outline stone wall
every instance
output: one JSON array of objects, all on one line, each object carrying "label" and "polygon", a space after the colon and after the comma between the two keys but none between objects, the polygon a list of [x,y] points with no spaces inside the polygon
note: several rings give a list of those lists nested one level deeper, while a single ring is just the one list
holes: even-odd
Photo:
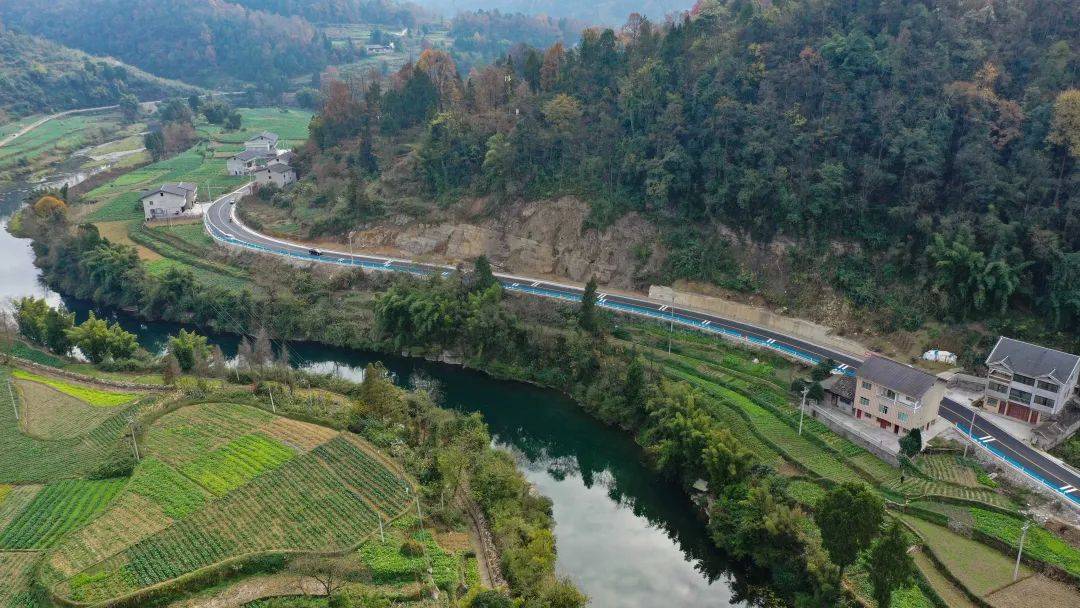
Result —
[{"label": "stone wall", "polygon": [[649,289],[649,297],[660,302],[674,302],[676,307],[694,309],[719,315],[729,319],[772,330],[839,351],[847,352],[856,357],[863,358],[869,349],[860,343],[834,334],[831,328],[806,320],[783,316],[763,308],[731,301],[720,298],[675,290],[670,287],[652,285]]}]

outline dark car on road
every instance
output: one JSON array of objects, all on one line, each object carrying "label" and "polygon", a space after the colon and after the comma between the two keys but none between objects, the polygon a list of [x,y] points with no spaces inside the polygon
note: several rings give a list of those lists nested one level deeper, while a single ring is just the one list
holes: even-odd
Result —
[{"label": "dark car on road", "polygon": [[321,256],[322,252],[317,249],[313,248],[308,250],[309,254],[313,256]]}]

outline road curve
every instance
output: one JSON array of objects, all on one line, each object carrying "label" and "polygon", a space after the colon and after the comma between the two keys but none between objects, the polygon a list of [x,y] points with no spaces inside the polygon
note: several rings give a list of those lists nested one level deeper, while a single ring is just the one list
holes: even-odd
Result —
[{"label": "road curve", "polygon": [[[778,332],[703,312],[683,308],[675,309],[669,304],[645,298],[600,292],[597,305],[610,310],[644,317],[746,342],[751,345],[773,350],[785,356],[813,365],[823,359],[830,358],[837,362],[839,371],[852,375],[861,361],[860,355],[841,351],[784,335]],[[450,266],[421,263],[401,258],[325,250],[318,256],[310,254],[310,246],[267,236],[244,225],[235,214],[233,205],[241,196],[239,189],[214,201],[204,214],[204,226],[212,238],[224,244],[315,263],[360,267],[368,270],[410,273],[416,275],[448,274],[455,269]],[[535,296],[579,302],[584,288],[580,286],[511,274],[495,273],[495,277],[506,290]]]},{"label": "road curve", "polygon": [[[600,292],[598,306],[615,311],[644,317],[738,340],[757,346],[774,350],[787,357],[813,364],[830,357],[839,364],[836,370],[851,376],[861,363],[859,356],[814,344],[773,331],[702,312],[684,309],[675,310],[669,305],[650,299]],[[353,266],[375,271],[402,272],[423,276],[448,274],[455,269],[450,266],[429,264],[393,257],[351,253],[324,249],[321,255],[311,255],[310,246],[264,235],[244,225],[236,215],[234,204],[246,187],[217,199],[204,214],[204,226],[213,239],[223,244],[315,263]],[[976,414],[974,428],[970,431],[973,410],[944,397],[939,411],[940,415],[992,455],[1064,499],[1069,504],[1080,507],[1080,475],[1029,446],[986,419]],[[575,302],[580,301],[583,289],[579,286],[496,272],[495,277],[506,290],[526,294]]]}]

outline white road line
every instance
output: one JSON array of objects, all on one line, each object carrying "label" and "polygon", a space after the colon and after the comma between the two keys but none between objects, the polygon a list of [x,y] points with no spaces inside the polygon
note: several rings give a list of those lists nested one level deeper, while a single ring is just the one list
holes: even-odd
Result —
[{"label": "white road line", "polygon": [[993,436],[989,434],[979,438],[979,439],[984,441],[993,438]]},{"label": "white road line", "polygon": [[665,305],[663,306],[662,306],[657,310],[662,311],[667,311],[669,307]]},{"label": "white road line", "polygon": [[1073,487],[1071,487],[1067,490],[1064,490],[1064,493],[1068,494],[1077,491],[1077,489]]},{"label": "white road line", "polygon": [[520,284],[515,282],[516,283],[512,283],[511,287],[519,287]]},{"label": "white road line", "polygon": [[986,443],[990,443],[996,441],[996,439],[992,437],[988,437],[990,438],[983,438],[979,440],[983,442]]},{"label": "white road line", "polygon": [[1059,489],[1063,491],[1067,491],[1072,488],[1073,489],[1074,489],[1072,485],[1068,484],[1061,486]]},{"label": "white road line", "polygon": [[703,326],[707,326],[711,324],[711,321],[707,320],[703,322]]},{"label": "white road line", "polygon": [[539,280],[531,284],[532,287],[538,287],[540,284]]}]

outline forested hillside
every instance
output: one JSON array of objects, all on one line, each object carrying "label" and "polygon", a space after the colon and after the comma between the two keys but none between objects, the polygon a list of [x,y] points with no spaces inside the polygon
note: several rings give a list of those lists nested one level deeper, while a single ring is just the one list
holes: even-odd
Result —
[{"label": "forested hillside", "polygon": [[[666,275],[641,277],[642,281],[683,277],[752,292],[771,289],[770,298],[784,305],[831,287],[888,329],[917,329],[926,318],[995,319],[1001,330],[1080,330],[1080,100],[1077,52],[1079,5],[1069,0],[911,3],[775,2],[704,0],[684,19],[663,27],[637,18],[618,31],[587,30],[576,47],[525,52],[462,81],[449,59],[433,51],[365,95],[343,86],[316,121],[312,140],[336,159],[343,148],[351,165],[370,173],[396,161],[372,156],[380,137],[419,144],[408,163],[396,166],[392,185],[400,189],[406,169],[423,195],[446,204],[470,195],[502,202],[577,194],[590,201],[596,226],[637,211],[665,230]],[[776,243],[784,254],[769,265],[783,267],[779,287],[761,282],[766,269],[739,255],[752,243]],[[363,199],[348,213],[367,218],[381,207]],[[326,189],[341,186],[319,165]]]},{"label": "forested hillside", "polygon": [[542,15],[527,15],[519,13],[504,13],[497,10],[479,10],[472,13],[460,12],[451,21],[449,33],[453,40],[453,50],[457,59],[481,59],[491,60],[505,56],[510,49],[524,45],[543,48],[559,42],[570,43],[574,42],[586,24],[569,18],[556,19]]},{"label": "forested hillside", "polygon": [[41,36],[94,54],[111,55],[157,75],[203,84],[219,83],[224,77],[281,88],[286,78],[310,73],[320,69],[347,49],[334,50],[319,30],[303,19],[249,10],[237,4],[201,0],[0,0],[0,17],[10,28]]},{"label": "forested hillside", "polygon": [[372,23],[413,27],[431,17],[416,4],[389,0],[232,0],[237,4],[253,9],[289,16],[296,15],[318,24],[337,23]]},{"label": "forested hillside", "polygon": [[130,94],[142,100],[160,99],[174,94],[186,94],[195,88],[155,77],[129,65],[96,57],[35,37],[14,33],[0,24],[0,110],[11,116],[17,116],[77,108],[116,104],[122,95]]},{"label": "forested hillside", "polygon": [[675,14],[690,9],[694,0],[599,0],[592,2],[579,2],[572,0],[560,0],[540,2],[533,0],[415,0],[418,4],[449,17],[459,12],[469,12],[479,10],[499,10],[505,13],[520,13],[528,15],[542,15],[557,18],[570,18],[594,25],[613,26],[623,23],[628,15],[637,12],[661,23],[668,14]]}]

